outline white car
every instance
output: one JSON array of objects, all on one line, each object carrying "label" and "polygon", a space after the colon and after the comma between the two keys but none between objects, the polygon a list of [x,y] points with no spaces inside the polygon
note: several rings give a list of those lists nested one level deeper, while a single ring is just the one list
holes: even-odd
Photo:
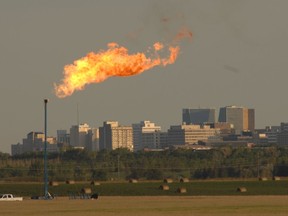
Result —
[{"label": "white car", "polygon": [[23,197],[15,197],[11,194],[0,194],[0,201],[22,201],[23,199]]}]

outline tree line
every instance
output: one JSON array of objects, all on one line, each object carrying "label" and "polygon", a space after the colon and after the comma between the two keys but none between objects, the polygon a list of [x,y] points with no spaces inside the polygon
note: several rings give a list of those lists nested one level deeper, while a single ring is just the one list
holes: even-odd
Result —
[{"label": "tree line", "polygon": [[[206,150],[169,149],[164,151],[150,152],[141,151],[137,152],[131,152],[127,149],[105,150],[94,152],[76,149],[71,149],[64,152],[48,154],[48,172],[49,180],[62,181],[70,180],[83,181],[97,180],[102,181],[132,179],[130,178],[149,180],[160,180],[164,178],[171,178],[175,179],[183,177],[193,179],[232,178],[249,178],[283,176],[288,176],[288,148],[274,146],[260,148],[240,148],[234,149],[229,146],[225,146],[216,149]],[[43,153],[27,153],[11,157],[10,154],[0,153],[0,180],[29,181],[43,181],[44,164],[43,161]]]}]

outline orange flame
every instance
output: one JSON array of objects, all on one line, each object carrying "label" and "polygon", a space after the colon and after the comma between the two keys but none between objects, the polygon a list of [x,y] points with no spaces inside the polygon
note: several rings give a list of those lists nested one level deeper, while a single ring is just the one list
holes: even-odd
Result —
[{"label": "orange flame", "polygon": [[83,90],[86,85],[92,83],[98,83],[103,81],[112,76],[130,76],[139,74],[158,65],[166,66],[168,64],[173,64],[177,58],[180,48],[177,46],[169,46],[169,57],[162,59],[157,51],[162,50],[165,46],[161,43],[158,42],[153,45],[154,53],[148,57],[143,53],[129,54],[126,48],[118,45],[117,43],[109,43],[106,51],[101,50],[97,53],[92,52],[87,54],[86,56],[78,60],[74,61],[74,64],[66,65],[64,68],[64,78],[61,85],[54,84],[56,97],[63,98],[72,95],[75,90]]}]

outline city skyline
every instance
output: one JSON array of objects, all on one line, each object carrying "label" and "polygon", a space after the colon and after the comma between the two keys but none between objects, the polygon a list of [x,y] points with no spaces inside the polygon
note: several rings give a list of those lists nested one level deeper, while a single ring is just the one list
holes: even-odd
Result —
[{"label": "city skyline", "polygon": [[[248,111],[253,111],[253,117],[252,124],[254,127],[256,122],[255,117],[255,111],[253,108],[249,108],[242,106],[238,106],[232,105],[219,107],[219,109],[213,108],[183,108],[179,113],[179,118],[182,118],[182,122],[181,120],[180,123],[176,123],[169,125],[164,126],[157,123],[150,119],[144,119],[137,121],[123,124],[116,119],[111,120],[106,120],[99,124],[90,125],[86,122],[79,122],[79,116],[78,104],[77,107],[77,120],[75,124],[71,124],[69,128],[58,128],[54,131],[47,134],[47,136],[51,139],[57,138],[58,132],[61,133],[69,131],[67,134],[74,130],[78,130],[78,126],[80,131],[87,132],[91,129],[92,130],[96,129],[98,130],[106,124],[106,122],[116,124],[120,127],[130,127],[134,128],[134,126],[140,125],[144,126],[147,123],[152,125],[157,124],[160,132],[168,132],[171,127],[177,127],[182,126],[187,124],[187,122],[183,121],[183,110],[197,110],[210,111],[212,110],[215,115],[214,122],[210,122],[188,123],[188,125],[209,125],[212,123],[228,123],[235,127],[233,123],[228,121],[220,121],[221,117],[221,110],[225,108],[230,108],[243,109]],[[248,128],[248,122],[246,122],[247,126],[243,125],[243,131],[251,129],[254,130],[262,130],[268,127],[280,127],[281,124],[287,124],[284,120],[275,125],[266,125],[261,128]],[[44,133],[44,131],[38,130],[31,130],[26,132],[27,134],[34,133]],[[14,145],[17,143],[22,143],[19,140],[10,144]],[[76,147],[80,144],[73,144],[70,145]],[[198,112],[197,115],[202,116],[202,112]],[[242,119],[239,123],[244,124]],[[243,115],[243,113],[241,118],[245,118]],[[249,120],[247,119],[246,121],[251,121],[251,119]],[[239,134],[241,132],[236,130]],[[182,110],[182,116],[180,115]],[[80,139],[83,140],[84,137]],[[6,152],[9,153],[11,152]]]},{"label": "city skyline", "polygon": [[[284,0],[273,1],[267,0],[212,0],[208,1],[196,0],[126,0],[118,1],[62,0],[57,2],[44,0],[35,1],[3,0],[0,4],[0,27],[1,31],[0,46],[1,77],[0,81],[1,109],[0,115],[1,123],[1,139],[0,152],[10,152],[10,145],[21,140],[23,136],[31,131],[44,131],[44,121],[43,99],[48,97],[48,133],[52,135],[59,129],[76,124],[78,120],[93,125],[99,125],[106,120],[115,119],[124,125],[145,119],[149,119],[166,129],[172,124],[181,124],[181,110],[186,107],[219,107],[232,104],[254,108],[256,112],[256,128],[287,122],[288,105],[284,95],[287,77],[286,71],[287,41],[288,30],[286,26],[288,1]],[[63,77],[64,66],[70,64],[91,52],[98,52],[107,48],[107,44],[113,42],[129,49],[129,53],[133,54],[147,51],[147,47],[151,46],[158,41],[166,45],[173,40],[179,31],[184,28],[192,32],[192,39],[181,41],[179,55],[174,64],[164,67],[156,67],[136,76],[128,77],[112,77],[101,83],[85,86],[85,90],[76,92],[71,96],[61,99],[57,98],[54,91],[54,84],[59,82]],[[77,115],[77,103],[79,107],[79,119]],[[163,53],[165,57],[170,55]]]},{"label": "city skyline", "polygon": [[[202,108],[191,108],[193,107],[187,108],[182,108],[179,112],[179,119],[182,120],[171,124],[172,125],[161,125],[155,122],[155,124],[158,124],[160,128],[164,128],[164,130],[168,130],[170,126],[176,125],[187,124],[201,125],[202,124],[209,123],[224,122],[226,121],[219,121],[220,115],[220,111],[222,108],[231,107],[248,109],[247,107],[241,106],[231,105],[227,105],[229,106],[219,107],[219,109],[213,108],[206,108],[208,107]],[[213,114],[215,114],[215,118],[213,119],[216,121],[208,122],[210,121],[202,122],[187,122],[183,121],[183,111],[185,110],[202,110],[205,112],[208,110],[213,110]],[[85,122],[86,121],[80,122],[79,119],[79,104],[77,104],[77,111],[75,119],[76,119],[74,124],[70,125],[70,128],[58,128],[57,131],[59,130],[59,131],[71,129],[76,126],[80,126],[84,128],[88,128],[88,127],[92,126],[92,128],[97,128],[102,127],[104,122],[116,122],[120,123],[117,119],[113,119],[109,118],[97,124],[93,124],[91,125],[89,120]],[[120,124],[120,126],[123,126],[137,124],[145,124],[146,121],[150,122],[150,120],[153,121],[153,119],[140,119],[134,122],[127,122],[127,120],[125,124]],[[39,130],[35,130],[35,132],[42,132],[44,131]],[[198,113],[195,113],[201,116],[202,112]],[[265,127],[268,126],[273,126],[271,125],[265,125]],[[53,136],[57,133],[53,132]],[[255,110],[252,108],[248,108],[253,110]],[[181,114],[181,110],[182,112],[182,117]]]},{"label": "city skyline", "polygon": [[[117,121],[107,121],[103,122],[103,126],[96,128],[84,123],[77,125],[72,125],[69,132],[63,129],[57,130],[57,137],[47,136],[48,152],[59,152],[61,148],[63,152],[68,147],[85,149],[89,151],[110,150],[114,150],[118,148],[126,148],[132,151],[137,151],[147,149],[157,150],[168,148],[177,148],[181,146],[185,148],[199,148],[207,150],[222,145],[239,146],[266,145],[272,144],[283,145],[287,145],[288,141],[288,122],[282,122],[277,126],[268,127],[256,129],[252,127],[254,124],[254,110],[243,107],[227,106],[227,116],[231,121],[213,122],[203,122],[199,124],[188,124],[184,122],[180,125],[170,125],[170,128],[166,131],[161,130],[161,126],[157,125],[153,122],[146,120],[128,125],[122,125]],[[27,134],[27,138],[23,138],[23,143],[11,144],[11,156],[28,152],[43,151],[44,141],[45,136],[43,132],[38,132],[32,131]],[[223,117],[223,107],[220,107],[219,120]],[[248,109],[253,115],[248,118],[247,114]],[[201,112],[198,112],[199,117],[203,116]],[[197,118],[193,112],[193,116]],[[202,110],[207,112],[207,109]]]}]

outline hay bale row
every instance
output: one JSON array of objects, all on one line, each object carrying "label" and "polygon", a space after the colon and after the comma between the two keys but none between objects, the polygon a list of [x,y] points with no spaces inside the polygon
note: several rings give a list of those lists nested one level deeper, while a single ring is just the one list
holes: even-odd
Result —
[{"label": "hay bale row", "polygon": [[188,183],[189,181],[189,179],[187,178],[181,178],[180,181],[182,183]]},{"label": "hay bale row", "polygon": [[99,186],[100,184],[100,183],[95,181],[91,181],[90,185]]},{"label": "hay bale row", "polygon": [[66,180],[66,184],[75,184],[75,181],[73,180]]},{"label": "hay bale row", "polygon": [[173,183],[173,179],[169,178],[166,178],[162,181],[165,183]]},{"label": "hay bale row", "polygon": [[244,187],[238,187],[237,190],[237,192],[247,192],[247,189]]},{"label": "hay bale row", "polygon": [[138,180],[136,179],[129,179],[129,183],[138,183]]},{"label": "hay bale row", "polygon": [[58,186],[60,184],[58,182],[54,181],[50,181],[49,184],[51,186]]},{"label": "hay bale row", "polygon": [[183,187],[181,187],[177,189],[177,193],[187,193],[187,189]]},{"label": "hay bale row", "polygon": [[[54,181],[50,181],[49,184],[51,186],[57,186],[60,184],[58,182]],[[75,184],[75,181],[73,180],[66,180],[65,183],[67,184],[71,184],[69,185],[74,184]],[[89,184],[93,185],[97,186],[95,185],[100,185],[100,183],[95,181],[91,181],[91,183]],[[135,183],[134,181],[133,183]]]},{"label": "hay bale row", "polygon": [[261,177],[260,176],[259,181],[266,181],[269,180],[265,177]]},{"label": "hay bale row", "polygon": [[91,188],[82,188],[81,191],[81,193],[86,194],[91,194],[92,192]]},{"label": "hay bale row", "polygon": [[165,191],[169,190],[169,186],[167,185],[162,185],[158,188],[161,190],[165,190]]}]

